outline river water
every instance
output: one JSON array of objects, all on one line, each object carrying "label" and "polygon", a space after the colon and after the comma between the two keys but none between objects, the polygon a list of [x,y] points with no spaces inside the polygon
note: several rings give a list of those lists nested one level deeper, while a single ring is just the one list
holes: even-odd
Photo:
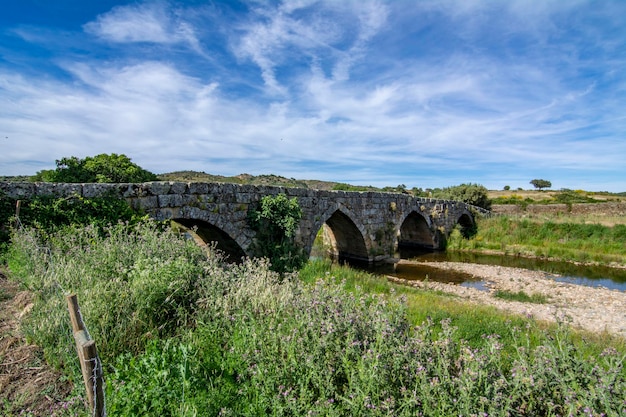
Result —
[{"label": "river water", "polygon": [[485,290],[484,283],[468,274],[434,268],[419,264],[420,261],[437,262],[462,262],[504,266],[543,271],[547,273],[547,277],[558,281],[593,287],[603,287],[626,292],[626,269],[611,268],[603,266],[577,265],[570,263],[501,255],[488,255],[454,252],[415,252],[401,254],[403,259],[409,259],[417,262],[411,264],[381,265],[371,268],[371,272],[390,275],[409,280],[421,280],[428,279],[432,281],[451,283]]}]

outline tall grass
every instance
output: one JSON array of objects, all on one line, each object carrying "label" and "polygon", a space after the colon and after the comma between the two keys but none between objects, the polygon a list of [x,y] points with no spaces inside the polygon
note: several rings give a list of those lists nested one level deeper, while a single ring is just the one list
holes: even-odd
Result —
[{"label": "tall grass", "polygon": [[105,237],[95,227],[79,228],[66,228],[44,241],[34,229],[25,230],[14,236],[7,256],[8,264],[12,276],[37,295],[38,300],[24,329],[27,336],[48,349],[48,359],[61,365],[74,355],[71,344],[67,346],[66,339],[71,337],[64,295],[76,293],[91,334],[97,339],[106,361],[123,352],[141,352],[149,339],[173,335],[178,328],[187,326],[198,298],[196,289],[198,278],[206,275],[213,265],[207,261],[202,251],[191,242],[182,240],[169,231],[162,232],[154,223],[144,223],[137,226],[121,224],[107,228]]},{"label": "tall grass", "polygon": [[613,226],[555,221],[536,222],[530,219],[504,216],[478,219],[477,234],[469,239],[464,238],[458,231],[453,232],[448,241],[448,248],[454,250],[488,250],[497,251],[507,254],[548,257],[557,259],[584,262],[597,262],[611,264],[626,265],[626,225],[618,224]]},{"label": "tall grass", "polygon": [[[590,356],[577,350],[578,343],[564,324],[544,334],[532,320],[507,321],[490,317],[497,324],[479,323],[482,312],[463,320],[463,308],[453,300],[443,309],[435,304],[444,296],[395,287],[364,274],[363,285],[337,275],[342,272],[324,263],[313,264],[305,280],[296,275],[280,277],[262,261],[247,261],[240,265],[224,265],[216,254],[206,258],[192,243],[146,223],[129,229],[122,224],[111,228],[105,237],[86,228],[55,234],[51,241],[41,242],[33,232],[25,231],[15,236],[7,258],[13,277],[38,293],[36,305],[24,325],[30,335],[62,369],[79,380],[63,295],[67,291],[77,292],[87,326],[97,342],[105,364],[107,404],[110,415],[177,416],[213,415],[230,416],[355,416],[446,416],[450,415],[531,416],[558,415],[620,415],[626,411],[623,394],[626,390],[623,346],[598,347],[602,353]],[[498,330],[480,335],[481,343],[469,342],[464,336],[472,332],[461,327]]]}]

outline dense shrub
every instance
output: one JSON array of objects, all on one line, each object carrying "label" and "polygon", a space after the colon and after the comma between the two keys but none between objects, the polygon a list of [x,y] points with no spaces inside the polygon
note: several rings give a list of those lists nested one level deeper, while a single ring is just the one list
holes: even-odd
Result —
[{"label": "dense shrub", "polygon": [[256,256],[269,258],[272,270],[282,273],[289,272],[299,269],[306,261],[306,257],[302,249],[295,241],[295,235],[302,213],[296,198],[288,199],[284,193],[273,196],[269,195],[262,198],[258,207],[250,212],[248,218],[250,225],[256,232],[256,239],[252,248]]},{"label": "dense shrub", "polygon": [[446,188],[433,190],[432,197],[442,199],[460,201],[489,210],[491,207],[491,201],[488,196],[488,191],[484,186],[477,184],[473,184],[463,184]]}]

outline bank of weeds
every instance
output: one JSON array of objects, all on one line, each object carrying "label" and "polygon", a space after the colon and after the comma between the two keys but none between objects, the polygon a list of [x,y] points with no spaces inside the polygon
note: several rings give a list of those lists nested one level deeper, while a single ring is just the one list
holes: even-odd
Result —
[{"label": "bank of weeds", "polygon": [[[391,285],[382,279],[319,262],[310,263],[298,276],[279,277],[261,261],[247,261],[238,266],[224,264],[218,255],[207,256],[192,243],[148,223],[133,226],[117,225],[103,234],[92,228],[65,229],[44,242],[32,229],[17,233],[6,257],[12,276],[36,294],[35,306],[22,325],[30,340],[43,347],[47,360],[63,370],[76,385],[75,395],[82,395],[80,377],[64,297],[67,292],[77,292],[87,326],[97,342],[105,365],[107,404],[110,415],[179,416],[208,415],[256,416],[347,415],[399,416],[496,415],[619,415],[626,412],[624,358],[626,351],[623,342],[609,338],[598,340],[570,333],[566,325],[546,328],[530,320],[504,315],[491,308],[470,306],[446,295]],[[67,410],[67,401],[52,411],[55,416],[81,414],[76,405]],[[29,411],[5,409],[8,416]]]},{"label": "bank of weeds", "polygon": [[448,250],[482,251],[497,252],[510,255],[532,256],[587,263],[599,263],[626,267],[626,224],[617,224],[610,226],[594,223],[567,221],[559,217],[545,219],[541,221],[526,217],[502,215],[484,218],[477,217],[477,233],[467,240],[459,231],[454,231],[448,240]]}]

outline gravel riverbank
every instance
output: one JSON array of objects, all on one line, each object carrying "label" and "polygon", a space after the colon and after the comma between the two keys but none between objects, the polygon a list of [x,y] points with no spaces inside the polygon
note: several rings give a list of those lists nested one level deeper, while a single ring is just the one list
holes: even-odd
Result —
[{"label": "gravel riverbank", "polygon": [[[467,273],[486,282],[487,291],[450,284],[428,281],[411,281],[388,276],[391,281],[423,288],[435,289],[454,294],[470,302],[491,305],[509,312],[530,316],[538,320],[546,320],[550,321],[563,320],[570,322],[572,326],[596,333],[606,332],[626,338],[626,292],[559,282],[546,277],[546,273],[518,268],[454,262],[418,262],[431,267]],[[541,294],[547,297],[548,301],[542,304],[502,300],[493,296],[499,290],[514,292],[522,291],[530,296],[534,294]],[[400,263],[409,263],[413,261],[400,260]]]}]

